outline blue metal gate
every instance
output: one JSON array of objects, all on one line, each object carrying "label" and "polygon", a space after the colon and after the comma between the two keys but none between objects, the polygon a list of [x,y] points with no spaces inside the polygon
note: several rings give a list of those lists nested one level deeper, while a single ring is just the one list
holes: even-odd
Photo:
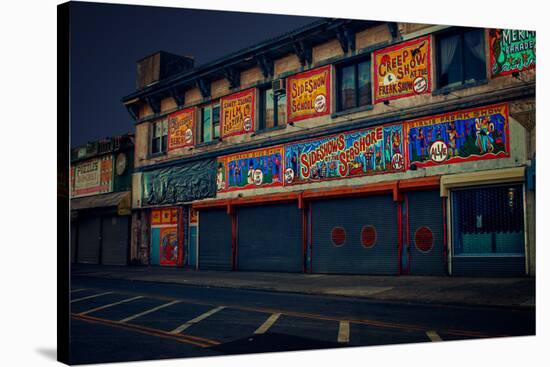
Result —
[{"label": "blue metal gate", "polygon": [[455,189],[451,192],[452,204],[452,238],[453,244],[452,255],[452,275],[480,276],[520,276],[526,274],[525,252],[524,205],[523,188],[522,184],[499,185],[460,189]]},{"label": "blue metal gate", "polygon": [[398,274],[398,239],[397,206],[390,195],[378,196],[358,197],[315,201],[311,201],[311,251],[312,271],[316,273],[381,274]]},{"label": "blue metal gate", "polygon": [[291,272],[301,272],[303,266],[302,231],[301,212],[295,203],[290,204],[278,204],[246,207],[238,208],[237,269],[241,270],[258,271]]},{"label": "blue metal gate", "polygon": [[408,273],[412,275],[445,275],[444,220],[443,203],[438,190],[431,190],[429,191],[414,191],[410,192],[405,195],[405,205],[407,214],[405,218],[406,223],[404,228],[406,235],[405,247],[408,252],[408,262],[409,266]]},{"label": "blue metal gate", "polygon": [[232,225],[231,216],[227,214],[225,207],[224,209],[219,209],[201,210],[199,214],[199,269],[212,270],[231,270],[232,266]]}]

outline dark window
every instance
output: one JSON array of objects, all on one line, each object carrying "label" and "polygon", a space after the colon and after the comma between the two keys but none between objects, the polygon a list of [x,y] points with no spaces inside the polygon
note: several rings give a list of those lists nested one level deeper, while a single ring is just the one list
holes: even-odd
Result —
[{"label": "dark window", "polygon": [[453,243],[454,255],[473,255],[477,256],[504,255],[524,255],[524,223],[523,192],[522,185],[504,185],[498,186],[459,190],[452,191],[453,227]]},{"label": "dark window", "polygon": [[484,34],[483,29],[476,29],[472,30],[462,30],[444,34],[437,37],[438,57],[438,87],[453,86],[484,79],[486,78],[485,61],[485,53]]},{"label": "dark window", "polygon": [[337,71],[338,83],[338,110],[340,111],[354,108],[362,106],[370,105],[372,101],[371,97],[370,60],[362,60],[351,64],[347,64],[339,67]]},{"label": "dark window", "polygon": [[213,134],[213,138],[215,139],[219,139],[220,135],[220,107],[219,105],[215,105],[212,110],[212,114]]},{"label": "dark window", "polygon": [[263,130],[282,125],[286,122],[286,95],[274,93],[272,88],[260,89],[260,113],[259,130]]},{"label": "dark window", "polygon": [[167,147],[167,120],[157,121],[157,122],[153,123],[152,130],[151,149],[151,153],[154,154],[165,152]]},{"label": "dark window", "polygon": [[201,108],[200,134],[200,143],[206,143],[220,138],[220,104],[211,105]]}]

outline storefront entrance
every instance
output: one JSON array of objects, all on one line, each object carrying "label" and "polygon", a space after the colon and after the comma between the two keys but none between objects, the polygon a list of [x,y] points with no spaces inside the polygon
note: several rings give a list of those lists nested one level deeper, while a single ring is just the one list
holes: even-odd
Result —
[{"label": "storefront entrance", "polygon": [[452,275],[487,276],[517,276],[526,274],[525,257],[524,202],[523,187],[520,183],[460,189],[451,190],[452,212],[453,217],[452,224]]}]

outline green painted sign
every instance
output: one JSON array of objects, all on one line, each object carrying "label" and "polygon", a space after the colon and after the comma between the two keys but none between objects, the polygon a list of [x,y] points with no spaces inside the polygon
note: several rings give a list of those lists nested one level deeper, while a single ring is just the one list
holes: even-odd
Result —
[{"label": "green painted sign", "polygon": [[490,58],[491,77],[501,76],[534,68],[536,63],[536,32],[532,31],[503,29],[491,29],[489,32]]}]

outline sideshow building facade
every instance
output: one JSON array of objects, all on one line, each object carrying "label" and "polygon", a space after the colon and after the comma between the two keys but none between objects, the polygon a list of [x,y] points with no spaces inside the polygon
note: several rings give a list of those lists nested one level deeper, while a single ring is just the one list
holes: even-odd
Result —
[{"label": "sideshow building facade", "polygon": [[134,154],[134,135],[123,135],[91,142],[71,150],[70,185],[71,200],[70,205],[71,213],[70,225],[71,263],[114,265],[127,265],[130,259],[131,197],[132,173]]},{"label": "sideshow building facade", "polygon": [[535,32],[336,19],[324,19],[196,68],[192,58],[160,52],[138,61],[137,90],[121,100],[135,120],[135,169],[132,178],[132,227],[131,260],[143,264],[220,270],[392,275],[535,276]]}]

